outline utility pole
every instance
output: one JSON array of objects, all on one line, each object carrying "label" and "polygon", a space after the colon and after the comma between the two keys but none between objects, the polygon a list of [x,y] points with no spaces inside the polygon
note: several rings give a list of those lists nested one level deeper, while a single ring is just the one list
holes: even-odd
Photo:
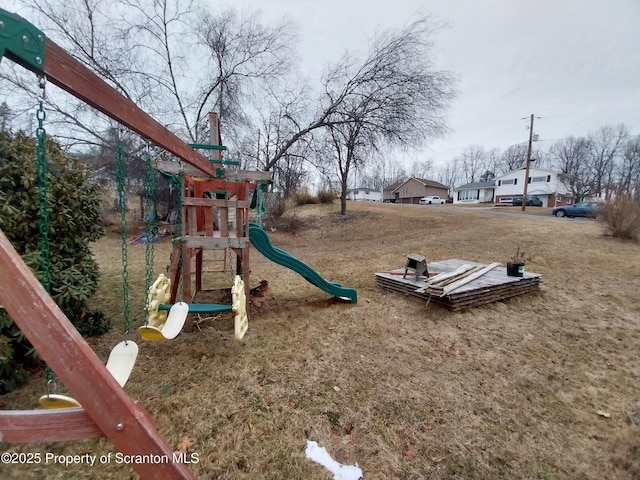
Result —
[{"label": "utility pole", "polygon": [[[531,157],[533,136],[533,132],[534,114],[531,114],[530,118],[529,135],[527,155],[525,175],[524,182],[523,194],[522,205],[522,212],[525,212],[527,200],[527,195],[528,183],[530,168]],[[526,117],[522,118],[526,120]]]}]

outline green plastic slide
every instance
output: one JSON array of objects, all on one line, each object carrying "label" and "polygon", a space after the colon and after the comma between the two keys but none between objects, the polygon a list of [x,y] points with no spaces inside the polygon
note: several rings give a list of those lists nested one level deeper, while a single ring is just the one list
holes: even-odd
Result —
[{"label": "green plastic slide", "polygon": [[268,236],[264,229],[256,223],[249,222],[249,237],[250,241],[255,248],[268,259],[276,263],[292,270],[299,274],[309,282],[326,292],[342,299],[348,300],[354,305],[357,301],[357,293],[355,289],[345,288],[339,284],[334,282],[328,282],[314,270],[303,262],[284,251],[272,245]]}]

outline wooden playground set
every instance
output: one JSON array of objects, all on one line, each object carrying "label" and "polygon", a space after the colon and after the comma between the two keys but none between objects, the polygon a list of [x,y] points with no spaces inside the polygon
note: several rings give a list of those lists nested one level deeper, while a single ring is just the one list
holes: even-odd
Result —
[{"label": "wooden playground set", "polygon": [[[0,9],[0,59],[6,58],[35,73],[43,85],[45,79],[98,110],[179,159],[174,162],[156,162],[155,168],[178,176],[181,201],[180,235],[175,241],[168,278],[160,278],[151,286],[148,296],[148,321],[138,330],[144,340],[174,339],[181,330],[189,313],[229,311],[235,313],[235,337],[241,339],[248,327],[247,309],[250,299],[249,274],[251,245],[272,261],[297,272],[310,282],[330,294],[353,303],[357,301],[356,291],[326,280],[303,262],[272,245],[261,225],[249,221],[249,211],[262,184],[270,179],[270,172],[241,170],[238,165],[223,160],[219,124],[214,114],[210,115],[211,139],[209,145],[188,145],[71,56],[23,18]],[[124,455],[146,455],[172,458],[173,450],[158,431],[153,420],[141,404],[132,400],[123,389],[135,362],[139,347],[131,340],[125,340],[114,348],[105,366],[52,299],[48,292],[0,230],[0,304],[74,397],[68,397],[49,392],[39,402],[47,408],[42,410],[0,411],[0,440],[5,443],[56,442],[105,437]],[[202,287],[203,263],[205,250],[224,250],[225,258],[235,256],[236,264],[231,305],[189,303]],[[193,473],[182,462],[140,463],[131,466],[144,478],[162,479],[195,478]],[[213,158],[207,158],[197,150],[214,151]]]}]

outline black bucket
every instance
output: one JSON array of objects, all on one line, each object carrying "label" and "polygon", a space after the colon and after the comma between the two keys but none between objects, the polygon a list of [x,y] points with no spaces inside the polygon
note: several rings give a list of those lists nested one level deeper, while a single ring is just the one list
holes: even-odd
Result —
[{"label": "black bucket", "polygon": [[508,262],[506,267],[507,273],[508,276],[517,277],[523,277],[525,264],[524,263],[520,263]]}]

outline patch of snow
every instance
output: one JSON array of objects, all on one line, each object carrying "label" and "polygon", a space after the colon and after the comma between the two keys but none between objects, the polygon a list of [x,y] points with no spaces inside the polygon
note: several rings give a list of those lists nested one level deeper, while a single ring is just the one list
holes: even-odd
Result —
[{"label": "patch of snow", "polygon": [[324,447],[319,447],[316,441],[307,441],[307,447],[305,451],[307,458],[308,458],[322,465],[330,471],[334,476],[334,480],[361,480],[363,477],[362,469],[358,467],[357,463],[353,466],[341,464],[333,459],[328,453]]}]

